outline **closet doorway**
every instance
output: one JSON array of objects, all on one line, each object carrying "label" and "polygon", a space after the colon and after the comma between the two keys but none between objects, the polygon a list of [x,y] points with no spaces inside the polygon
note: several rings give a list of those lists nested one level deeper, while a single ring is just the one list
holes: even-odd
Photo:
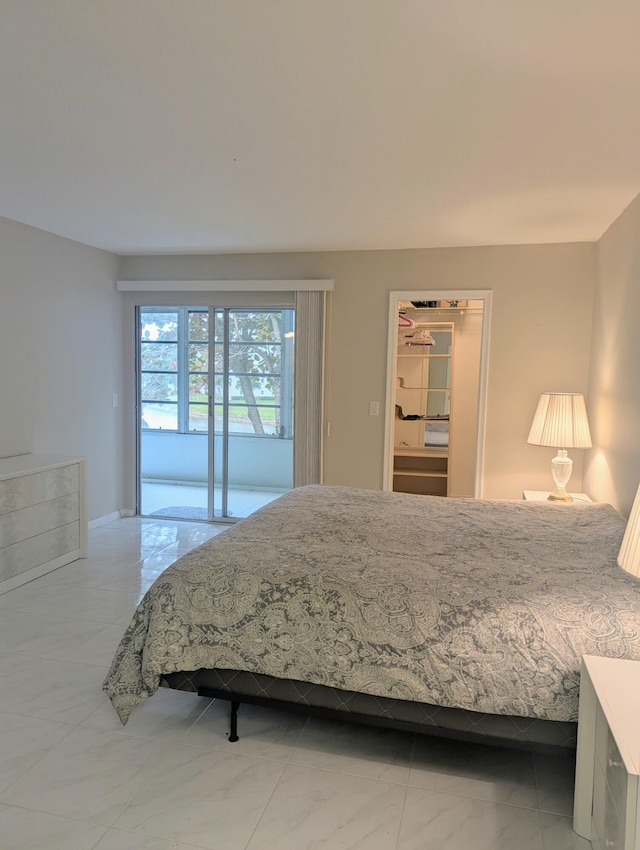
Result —
[{"label": "closet doorway", "polygon": [[432,290],[427,291],[395,291],[390,293],[389,314],[386,409],[385,414],[384,489],[417,494],[460,497],[482,497],[487,370],[492,292],[485,290]]},{"label": "closet doorway", "polygon": [[293,487],[294,309],[222,308],[203,306],[141,306],[137,308],[138,511],[140,515],[228,522],[247,516]]}]

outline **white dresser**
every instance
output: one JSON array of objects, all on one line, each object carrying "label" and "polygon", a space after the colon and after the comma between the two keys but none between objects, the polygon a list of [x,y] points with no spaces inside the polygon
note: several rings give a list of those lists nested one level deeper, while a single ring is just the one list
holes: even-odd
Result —
[{"label": "white dresser", "polygon": [[0,594],[74,560],[87,556],[88,529],[86,489],[86,459],[38,454],[26,454],[0,459]]},{"label": "white dresser", "polygon": [[580,699],[574,807],[574,828],[577,833],[590,840],[595,849],[639,850],[640,846],[639,802],[640,746],[640,662],[584,655],[580,685]]}]

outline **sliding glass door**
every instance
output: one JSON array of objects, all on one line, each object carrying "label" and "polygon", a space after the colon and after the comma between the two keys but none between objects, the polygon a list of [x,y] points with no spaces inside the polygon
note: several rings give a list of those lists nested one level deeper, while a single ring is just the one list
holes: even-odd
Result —
[{"label": "sliding glass door", "polygon": [[245,517],[293,486],[294,309],[241,309],[202,307],[147,307],[138,308],[138,512],[143,515],[227,521]]}]

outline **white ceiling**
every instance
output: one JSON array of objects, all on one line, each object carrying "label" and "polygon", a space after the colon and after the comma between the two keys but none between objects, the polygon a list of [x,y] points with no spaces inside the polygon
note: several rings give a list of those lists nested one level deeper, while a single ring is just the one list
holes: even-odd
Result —
[{"label": "white ceiling", "polygon": [[118,253],[343,250],[597,240],[640,190],[640,2],[636,0],[0,0],[0,215]]}]

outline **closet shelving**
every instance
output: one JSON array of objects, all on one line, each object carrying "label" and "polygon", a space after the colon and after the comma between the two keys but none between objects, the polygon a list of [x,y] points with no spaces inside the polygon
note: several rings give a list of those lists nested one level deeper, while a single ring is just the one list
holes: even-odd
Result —
[{"label": "closet shelving", "polygon": [[447,496],[449,487],[449,428],[451,413],[451,383],[454,331],[454,323],[444,321],[417,322],[405,319],[400,315],[399,320],[397,360],[396,365],[396,412],[394,432],[394,456],[393,487],[395,491],[418,494]]}]

